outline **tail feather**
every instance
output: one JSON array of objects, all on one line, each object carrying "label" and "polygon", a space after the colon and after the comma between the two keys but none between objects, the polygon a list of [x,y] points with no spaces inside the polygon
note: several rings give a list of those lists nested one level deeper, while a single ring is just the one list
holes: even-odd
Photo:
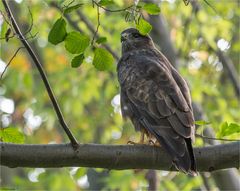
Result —
[{"label": "tail feather", "polygon": [[197,172],[196,161],[195,156],[193,151],[192,142],[191,138],[187,138],[189,139],[185,139],[187,146],[188,150],[191,160],[191,170],[194,176],[198,175],[197,174]]},{"label": "tail feather", "polygon": [[196,164],[194,155],[191,142],[191,138],[185,138],[175,132],[171,127],[167,126],[155,126],[149,124],[149,123],[144,125],[148,130],[151,134],[153,134],[167,152],[168,152],[172,159],[174,166],[179,170],[183,172],[192,176],[196,176],[197,175]]}]

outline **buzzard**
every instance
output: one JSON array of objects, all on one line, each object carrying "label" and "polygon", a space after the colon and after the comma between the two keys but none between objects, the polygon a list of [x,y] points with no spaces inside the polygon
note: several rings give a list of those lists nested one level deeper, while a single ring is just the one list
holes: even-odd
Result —
[{"label": "buzzard", "polygon": [[149,137],[154,137],[167,152],[171,156],[172,162],[178,170],[191,175],[197,175],[196,164],[192,146],[192,142],[194,139],[194,135],[195,129],[194,120],[189,89],[186,82],[172,66],[165,56],[161,52],[156,49],[152,40],[149,35],[141,35],[137,29],[131,28],[125,30],[121,33],[122,51],[122,56],[118,63],[117,69],[120,86],[121,108],[123,118],[130,118],[136,130],[141,131],[141,143],[143,143],[145,134]]}]

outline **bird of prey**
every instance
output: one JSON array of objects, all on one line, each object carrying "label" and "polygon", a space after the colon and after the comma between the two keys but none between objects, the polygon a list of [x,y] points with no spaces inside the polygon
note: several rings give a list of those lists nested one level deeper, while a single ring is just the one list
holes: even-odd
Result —
[{"label": "bird of prey", "polygon": [[141,131],[141,143],[143,143],[145,134],[149,137],[154,137],[171,157],[173,165],[179,170],[190,175],[197,175],[196,164],[192,146],[192,141],[194,141],[194,137],[195,129],[194,120],[189,89],[186,82],[172,66],[165,56],[160,51],[156,49],[150,35],[141,35],[137,29],[130,28],[125,30],[121,34],[122,52],[122,56],[118,63],[117,69],[120,88],[121,111],[124,118],[130,118],[136,130]]}]

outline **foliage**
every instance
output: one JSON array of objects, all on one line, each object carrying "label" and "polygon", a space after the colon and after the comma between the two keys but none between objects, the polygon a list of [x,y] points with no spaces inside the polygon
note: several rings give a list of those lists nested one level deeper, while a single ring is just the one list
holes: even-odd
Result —
[{"label": "foliage", "polygon": [[142,18],[141,17],[139,21],[136,26],[136,27],[142,35],[146,35],[147,34],[152,30],[152,26],[145,20]]},{"label": "foliage", "polygon": [[66,38],[65,41],[65,47],[67,51],[73,54],[77,54],[84,53],[85,49],[89,46],[90,41],[89,37],[78,32],[73,31],[73,32],[68,33]]},{"label": "foliage", "polygon": [[[92,2],[84,0],[75,1],[71,4],[71,0],[54,1],[61,9],[61,11],[51,4],[52,0],[36,1],[27,1],[17,4],[13,1],[7,1],[13,8],[22,31],[26,31],[31,22],[28,6],[32,12],[33,20],[32,32],[38,32],[36,39],[28,39],[42,63],[67,122],[80,143],[126,144],[130,140],[137,141],[139,136],[129,122],[123,122],[119,111],[119,90],[116,75],[116,61],[111,54],[104,46],[108,44],[119,57],[121,48],[120,41],[120,32],[128,27],[137,27],[142,34],[150,33],[156,26],[148,24],[148,13],[156,15],[160,12],[165,16],[169,29],[169,33],[180,59],[179,70],[189,83],[193,100],[201,104],[207,117],[206,121],[197,121],[196,124],[201,126],[198,132],[207,125],[213,127],[219,137],[239,138],[239,102],[236,97],[233,87],[222,65],[214,51],[219,47],[223,48],[224,53],[229,54],[236,68],[239,61],[239,54],[238,23],[240,12],[237,2],[233,1],[226,3],[222,1],[211,1],[217,12],[213,11],[208,5],[200,1],[201,9],[198,14],[194,16],[191,4],[186,5],[181,1],[164,1],[158,5],[139,2],[135,9],[140,9],[141,14],[130,9],[117,12],[109,12],[100,8],[100,26],[93,42],[94,35],[75,11],[81,11],[92,25],[95,32],[98,24],[96,5],[92,8]],[[0,130],[2,141],[32,144],[62,143],[68,141],[61,129],[39,76],[26,52],[20,51],[11,63],[0,82],[0,111],[1,123],[4,128]],[[94,185],[100,185],[102,189],[139,190],[146,189],[148,183],[145,178],[146,170],[139,171],[109,171],[101,169],[73,168],[64,168],[60,169],[8,169],[13,177],[11,182],[5,182],[5,187],[23,190],[85,190]],[[182,173],[158,171],[159,190],[192,190],[199,189],[203,183],[201,177],[190,178]],[[18,38],[10,38],[8,42],[1,40],[0,70],[11,58],[15,51],[20,46]],[[125,9],[135,3],[130,1],[110,0],[102,0],[97,2],[105,8],[115,10]],[[4,110],[2,98],[7,98],[14,101],[15,108],[13,113]],[[1,38],[5,38],[8,27],[7,23],[3,21],[0,17]],[[135,21],[125,22],[126,13],[136,17]],[[82,30],[78,31],[67,19],[68,15]],[[203,145],[203,141],[198,137],[196,141],[197,146]],[[210,180],[210,187],[214,190],[216,185]],[[219,45],[221,38],[226,45]],[[4,10],[1,3],[0,9]],[[209,50],[209,45],[213,48]]]},{"label": "foliage", "polygon": [[144,3],[143,9],[148,13],[154,15],[158,15],[160,12],[160,7],[159,9],[158,5],[151,3],[146,3],[145,5]]},{"label": "foliage", "polygon": [[240,126],[239,124],[233,123],[228,124],[228,122],[225,122],[221,124],[220,129],[218,132],[218,137],[222,137],[231,135],[236,133],[240,134]]},{"label": "foliage", "polygon": [[0,131],[0,139],[2,142],[19,143],[24,143],[24,134],[21,132],[20,132],[18,128],[14,127],[9,127],[5,128],[1,128]]},{"label": "foliage", "polygon": [[79,67],[82,63],[84,59],[84,55],[82,52],[81,54],[73,58],[71,62],[71,66],[74,68]]},{"label": "foliage", "polygon": [[96,48],[94,52],[93,64],[97,69],[101,71],[106,70],[111,68],[113,61],[114,63],[114,59],[113,57],[109,52],[102,48]]},{"label": "foliage", "polygon": [[65,37],[67,36],[66,27],[66,23],[65,19],[61,17],[61,18],[58,19],[54,24],[50,32],[49,31],[48,41],[55,45],[63,41],[64,41]]}]

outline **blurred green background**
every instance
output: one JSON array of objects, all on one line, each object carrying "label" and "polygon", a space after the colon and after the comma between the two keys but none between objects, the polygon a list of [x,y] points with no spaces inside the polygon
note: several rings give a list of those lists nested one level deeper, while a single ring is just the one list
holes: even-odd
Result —
[{"label": "blurred green background", "polygon": [[[197,130],[198,135],[202,133],[207,126],[216,132],[216,136],[233,139],[239,138],[239,125],[240,121],[239,96],[227,67],[221,59],[221,54],[227,58],[239,83],[239,23],[240,9],[238,0],[208,0],[209,5],[204,0],[194,1],[186,6],[182,0],[167,0],[154,2],[160,7],[160,15],[149,16],[143,9],[143,15],[152,25],[153,29],[151,34],[158,48],[163,51],[172,63],[176,65],[182,75],[188,82],[191,89],[193,101],[201,106],[205,121],[210,122],[210,126],[203,123]],[[117,59],[112,63],[112,67],[106,71],[99,71],[92,65],[93,55],[93,47],[88,47],[85,52],[85,59],[79,68],[71,68],[71,61],[74,56],[66,51],[63,43],[55,46],[48,42],[48,34],[56,20],[61,16],[60,8],[72,1],[28,0],[7,0],[23,32],[28,30],[32,23],[31,33],[38,35],[29,39],[30,43],[40,60],[46,72],[67,123],[80,143],[121,144],[125,144],[130,140],[135,141],[139,140],[139,133],[135,132],[133,127],[129,121],[125,122],[121,119],[119,100],[119,87],[116,74]],[[92,169],[79,167],[52,169],[9,168],[1,167],[1,189],[28,190],[147,190],[152,179],[157,183],[157,190],[218,190],[220,187],[214,176],[209,173],[202,173],[199,177],[192,178],[178,172],[143,170],[120,170]],[[40,77],[31,59],[25,50],[21,49],[11,63],[0,82],[0,99],[1,141],[31,144],[43,144],[68,142],[67,138],[59,124]],[[126,12],[110,12],[100,9],[100,24],[98,35],[107,39],[101,46],[108,46],[119,58],[121,55],[120,32],[129,27],[135,27],[134,22],[126,22]],[[97,9],[92,7],[92,2],[85,0],[77,0],[73,3],[84,3],[80,8],[71,12],[65,17],[67,24],[67,32],[79,30],[93,39],[93,34],[86,22],[90,23],[95,31],[97,26]],[[21,45],[19,40],[15,37],[8,40],[1,39],[0,65],[1,74],[15,52]],[[114,0],[107,8],[112,10],[121,9],[138,2],[125,0]],[[5,38],[6,23],[0,14],[0,21],[1,37]],[[159,29],[167,30],[167,35],[171,41],[162,41],[163,37],[159,35]],[[194,146],[203,146],[208,144],[198,137]],[[0,10],[4,13],[4,7],[0,2]],[[174,51],[174,56],[169,49],[170,44]],[[158,23],[160,19],[162,26]],[[238,172],[234,176],[239,176]],[[33,23],[31,18],[32,13]]]}]

